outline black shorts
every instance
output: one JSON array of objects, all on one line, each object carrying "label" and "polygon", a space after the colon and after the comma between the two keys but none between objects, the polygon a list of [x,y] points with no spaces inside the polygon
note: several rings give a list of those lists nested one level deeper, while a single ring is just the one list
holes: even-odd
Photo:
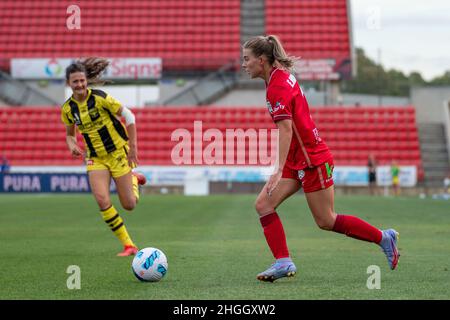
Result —
[{"label": "black shorts", "polygon": [[369,173],[369,183],[377,182],[376,181],[376,173]]}]

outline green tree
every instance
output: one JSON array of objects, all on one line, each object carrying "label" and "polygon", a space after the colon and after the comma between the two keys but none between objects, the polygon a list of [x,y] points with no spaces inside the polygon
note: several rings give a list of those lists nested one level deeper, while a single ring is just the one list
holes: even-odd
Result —
[{"label": "green tree", "polygon": [[422,77],[420,73],[416,71],[412,72],[411,72],[409,76],[409,82],[410,86],[422,86],[426,84],[426,82]]},{"label": "green tree", "polygon": [[386,72],[388,73],[385,75],[386,81],[382,91],[383,94],[395,96],[408,96],[410,87],[409,78],[402,72],[398,70],[392,69]]},{"label": "green tree", "polygon": [[382,65],[378,64],[367,56],[362,48],[356,48],[357,66],[357,75],[353,79],[341,81],[341,86],[342,92],[368,94],[374,94],[398,96],[409,96],[410,88],[414,86],[439,85],[450,85],[450,71],[445,72],[443,75],[435,78],[429,82],[425,81],[420,73],[416,71],[412,72],[407,76],[401,71],[395,69],[385,70]]},{"label": "green tree", "polygon": [[383,85],[384,76],[385,72],[382,67],[376,64],[375,62],[365,55],[363,48],[356,48],[357,66],[357,73],[356,77],[350,80],[346,80],[342,82],[342,91],[345,92],[358,93],[375,94],[379,93]]},{"label": "green tree", "polygon": [[432,79],[429,83],[429,84],[434,85],[450,85],[450,70],[448,71],[447,71],[441,76],[436,77]]}]

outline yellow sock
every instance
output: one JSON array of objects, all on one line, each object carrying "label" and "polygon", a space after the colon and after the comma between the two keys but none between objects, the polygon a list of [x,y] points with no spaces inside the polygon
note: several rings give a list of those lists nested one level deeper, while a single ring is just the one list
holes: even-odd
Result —
[{"label": "yellow sock", "polygon": [[111,206],[111,207],[105,210],[101,211],[103,219],[108,225],[116,236],[124,246],[135,246],[129,235],[122,219],[114,207],[115,206]]},{"label": "yellow sock", "polygon": [[132,175],[133,192],[136,198],[136,201],[140,200],[139,199],[139,195],[140,197],[139,193],[138,180],[136,176]]}]

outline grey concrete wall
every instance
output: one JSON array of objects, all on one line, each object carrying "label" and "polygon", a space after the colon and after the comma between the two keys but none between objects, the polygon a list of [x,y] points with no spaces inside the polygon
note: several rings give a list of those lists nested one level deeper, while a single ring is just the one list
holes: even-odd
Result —
[{"label": "grey concrete wall", "polygon": [[4,102],[4,101],[0,99],[0,107],[4,107],[8,106],[8,104]]},{"label": "grey concrete wall", "polygon": [[412,88],[411,93],[411,98],[412,104],[416,109],[416,118],[418,123],[440,123],[444,124],[445,115],[443,106],[445,101],[450,100],[450,87],[421,87],[419,88]]},{"label": "grey concrete wall", "polygon": [[[65,84],[63,81],[45,82],[31,81],[27,81],[26,84],[34,88],[35,88],[47,96],[57,101],[61,104],[65,102]],[[174,95],[195,83],[195,80],[185,80],[181,82],[177,82],[177,79],[172,79],[168,78],[170,79],[165,79],[159,83],[160,93],[159,100],[152,104],[155,105],[159,105],[166,99]]]},{"label": "grey concrete wall", "polygon": [[160,92],[160,97],[158,101],[153,104],[158,105],[159,105],[164,101],[176,95],[182,91],[196,83],[198,81],[195,79],[184,79],[177,81],[177,79],[175,78],[167,78],[159,82]]},{"label": "grey concrete wall", "polygon": [[60,104],[64,103],[66,99],[65,98],[65,91],[64,93],[65,82],[61,80],[62,81],[55,81],[57,80],[51,81],[25,81],[26,84],[42,93],[46,96],[56,101]]},{"label": "grey concrete wall", "polygon": [[355,94],[341,94],[342,98],[341,104],[345,106],[354,106],[358,104],[362,106],[410,106],[411,102],[410,98],[406,97],[384,96],[371,95]]},{"label": "grey concrete wall", "polygon": [[[233,90],[213,103],[213,105],[220,106],[266,106],[265,97],[265,91],[264,87],[259,89],[237,89]],[[354,106],[358,104],[362,106],[378,106],[380,102],[382,106],[407,106],[411,104],[410,98],[404,97],[397,97],[385,96],[379,97],[375,95],[373,95],[340,94],[338,103],[333,105]],[[312,90],[306,90],[304,91],[310,106],[318,106],[331,105],[325,97],[325,93]]]},{"label": "grey concrete wall", "polygon": [[266,107],[265,93],[265,89],[236,89],[229,92],[219,99],[211,105],[218,106],[231,106],[229,107],[238,106],[253,106],[262,107],[260,106]]},{"label": "grey concrete wall", "polygon": [[450,162],[450,101],[444,104],[444,125],[446,140],[447,150],[449,158],[449,164]]}]

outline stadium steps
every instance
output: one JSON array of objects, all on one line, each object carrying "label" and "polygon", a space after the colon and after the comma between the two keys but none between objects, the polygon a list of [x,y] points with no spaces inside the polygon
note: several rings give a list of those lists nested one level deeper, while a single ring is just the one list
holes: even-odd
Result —
[{"label": "stadium steps", "polygon": [[39,91],[29,86],[23,82],[13,78],[9,75],[0,70],[0,99],[4,101],[10,105],[20,106],[25,105],[59,105],[58,102],[48,97]]},{"label": "stadium steps", "polygon": [[432,187],[442,186],[444,178],[450,170],[449,154],[447,148],[446,143],[444,125],[437,123],[428,123],[424,124],[418,124],[418,129],[420,145],[425,176],[425,186]]},{"label": "stadium steps", "polygon": [[0,107],[6,107],[11,105],[5,101],[0,97]]},{"label": "stadium steps", "polygon": [[234,88],[235,88],[238,82],[238,75],[235,71],[240,60],[237,60],[226,64],[216,71],[210,73],[182,91],[166,99],[162,104],[168,106],[183,106],[190,105],[197,106],[210,104],[212,103]]},{"label": "stadium steps", "polygon": [[259,35],[265,34],[265,22],[266,18],[265,11],[265,2],[257,0],[241,0],[241,45],[250,38],[254,36]]}]

